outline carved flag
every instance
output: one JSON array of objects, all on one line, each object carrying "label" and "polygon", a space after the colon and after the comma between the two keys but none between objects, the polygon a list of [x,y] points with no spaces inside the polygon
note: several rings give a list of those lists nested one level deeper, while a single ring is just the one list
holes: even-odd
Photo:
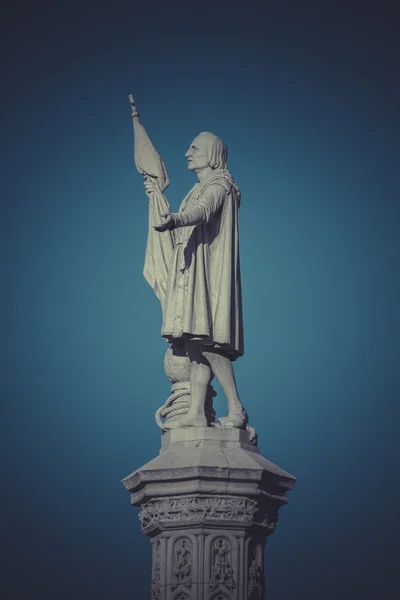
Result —
[{"label": "carved flag", "polygon": [[161,191],[164,192],[170,182],[163,160],[155,148],[148,135],[139,118],[139,114],[136,110],[133,97],[129,96],[133,112],[134,150],[134,159],[136,167],[140,174],[156,177],[158,185]]},{"label": "carved flag", "polygon": [[133,97],[129,96],[132,110],[134,137],[134,159],[136,167],[140,174],[153,180],[156,185],[156,191],[149,195],[149,223],[144,268],[143,273],[146,280],[152,288],[159,299],[163,310],[168,277],[168,270],[174,248],[174,234],[170,230],[160,233],[154,230],[153,226],[162,223],[162,216],[170,212],[170,206],[163,193],[170,183],[164,163],[151,141],[145,129],[139,119],[139,114],[136,109]]}]

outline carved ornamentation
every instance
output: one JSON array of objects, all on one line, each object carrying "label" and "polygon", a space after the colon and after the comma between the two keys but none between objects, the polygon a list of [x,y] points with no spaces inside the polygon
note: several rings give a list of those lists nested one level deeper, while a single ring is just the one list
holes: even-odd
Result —
[{"label": "carved ornamentation", "polygon": [[[191,575],[192,567],[192,545],[190,540],[185,537],[181,537],[174,543],[173,560],[171,582],[170,587],[172,591],[181,585],[190,589],[192,585],[192,579]],[[181,595],[186,598],[184,594]]]},{"label": "carved ornamentation", "polygon": [[[190,404],[190,361],[186,354],[184,345],[173,343],[166,352],[164,360],[164,366],[165,372],[172,385],[171,394],[163,406],[158,409],[155,415],[156,423],[163,431],[168,430],[170,424],[181,416],[187,414]],[[211,385],[209,385],[204,409],[207,422],[210,427],[215,421],[215,411],[213,408],[213,398],[217,394]]]},{"label": "carved ornamentation", "polygon": [[260,549],[258,545],[252,548],[249,559],[248,589],[248,600],[261,600],[263,597],[263,572],[262,568],[260,564]]},{"label": "carved ornamentation", "polygon": [[190,362],[185,351],[185,346],[177,344],[172,344],[167,350],[164,359],[164,370],[169,380],[172,384],[186,382],[190,382]]},{"label": "carved ornamentation", "polygon": [[160,542],[161,541],[157,540],[153,543],[155,544],[152,573],[151,586],[151,600],[159,600],[161,596],[160,588],[161,572],[161,561]]},{"label": "carved ornamentation", "polygon": [[226,521],[234,521],[242,523],[251,523],[257,510],[256,501],[245,497],[220,497],[216,496],[206,497],[189,496],[184,498],[173,498],[150,501],[142,506],[139,515],[142,525],[142,529],[152,526],[157,526],[160,522],[183,521],[201,521],[207,519],[212,519]]},{"label": "carved ornamentation", "polygon": [[277,516],[275,521],[271,520],[268,514],[265,514],[258,524],[264,528],[268,530],[268,534],[272,533],[274,532],[277,520]]},{"label": "carved ornamentation", "polygon": [[249,441],[251,445],[256,445],[257,441],[257,435],[256,430],[252,427],[248,425],[246,425],[246,429],[250,436]]},{"label": "carved ornamentation", "polygon": [[236,588],[236,583],[234,577],[234,571],[232,567],[232,554],[231,545],[228,539],[222,537],[218,537],[213,542],[211,550],[211,555],[212,575],[210,585],[211,592],[219,587],[222,586],[233,592]]}]

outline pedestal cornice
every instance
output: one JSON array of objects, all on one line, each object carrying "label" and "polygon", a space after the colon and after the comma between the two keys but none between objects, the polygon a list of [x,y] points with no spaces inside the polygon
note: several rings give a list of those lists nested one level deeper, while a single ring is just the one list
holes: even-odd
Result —
[{"label": "pedestal cornice", "polygon": [[152,600],[262,600],[264,596],[264,549],[267,536],[274,532],[280,507],[288,502],[287,493],[297,481],[292,475],[261,456],[253,432],[232,428],[208,427],[199,428],[175,429],[163,434],[159,455],[124,479],[123,484],[130,493],[132,504],[140,507],[139,515],[143,532],[151,539],[153,560],[152,577]]}]

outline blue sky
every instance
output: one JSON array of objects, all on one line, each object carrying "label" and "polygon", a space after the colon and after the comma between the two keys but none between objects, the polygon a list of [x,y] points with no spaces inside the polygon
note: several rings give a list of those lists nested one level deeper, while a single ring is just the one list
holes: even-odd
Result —
[{"label": "blue sky", "polygon": [[[166,194],[174,211],[194,181],[183,154],[199,131],[212,131],[228,143],[230,168],[241,189],[240,234],[246,354],[235,365],[240,395],[258,432],[262,454],[299,478],[267,547],[266,572],[269,600],[395,597],[399,587],[397,543],[399,379],[398,197],[399,47],[394,7],[391,3],[286,1],[243,4],[195,3],[71,2],[62,7],[20,0],[9,6],[2,21],[3,92],[1,98],[2,140],[1,224],[2,266],[2,409],[4,550],[2,579],[7,600],[144,598],[149,596],[150,548],[120,480],[159,453],[160,435],[153,414],[170,394],[162,363],[167,344],[159,337],[161,322],[158,301],[142,276],[147,226],[147,202],[141,179],[133,164],[133,139],[128,94],[133,93],[143,122],[167,166],[171,182]],[[215,403],[219,414],[225,409],[221,391]]]}]

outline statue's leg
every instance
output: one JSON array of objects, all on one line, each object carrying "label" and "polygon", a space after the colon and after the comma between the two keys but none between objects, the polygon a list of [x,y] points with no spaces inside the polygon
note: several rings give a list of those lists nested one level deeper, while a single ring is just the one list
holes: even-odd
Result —
[{"label": "statue's leg", "polygon": [[226,397],[228,405],[228,416],[219,418],[221,425],[228,427],[243,427],[247,421],[247,416],[238,395],[237,387],[232,364],[230,359],[216,351],[211,351],[203,350],[203,355],[209,363],[214,374],[218,380]]},{"label": "statue's leg", "polygon": [[212,378],[212,373],[210,364],[202,352],[202,347],[199,343],[193,342],[188,342],[185,347],[190,361],[190,394],[191,398],[189,411],[186,416],[197,422],[200,420],[204,421],[204,427],[207,423],[205,416],[205,403],[209,384]]},{"label": "statue's leg", "polygon": [[205,404],[209,384],[212,378],[212,373],[210,365],[202,352],[202,347],[199,343],[189,341],[185,345],[185,350],[190,361],[190,404],[188,412],[186,414],[170,424],[168,428],[197,427],[207,427],[207,420],[205,414]]}]

